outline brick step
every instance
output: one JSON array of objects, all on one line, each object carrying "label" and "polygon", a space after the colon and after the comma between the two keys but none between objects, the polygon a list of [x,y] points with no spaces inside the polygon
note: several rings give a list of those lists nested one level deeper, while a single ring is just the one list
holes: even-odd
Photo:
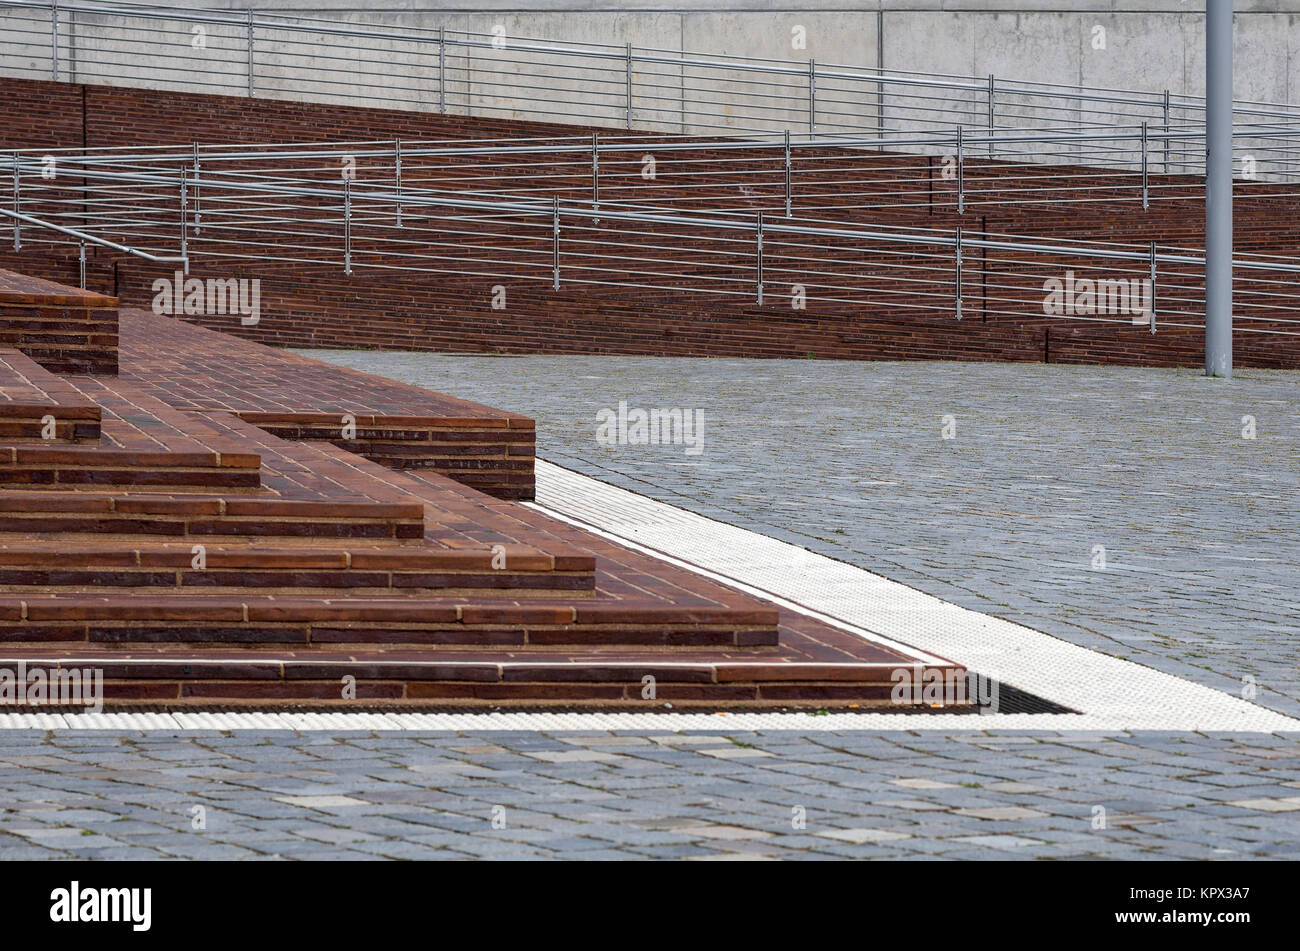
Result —
[{"label": "brick step", "polygon": [[260,485],[261,455],[121,380],[103,377],[67,376],[64,382],[87,403],[101,409],[100,437],[96,442],[71,445],[0,444],[0,485],[11,487],[39,487],[79,489],[107,486],[184,491],[208,489],[257,489]]},{"label": "brick step", "polygon": [[101,435],[101,409],[69,384],[17,350],[0,348],[0,442],[8,443],[31,442],[75,442],[98,441]]},{"label": "brick step", "polygon": [[[266,707],[309,701],[345,710],[367,701],[429,706],[570,705],[628,703],[650,711],[689,706],[740,703],[748,707],[818,707],[841,704],[899,712],[911,709],[933,711],[933,704],[911,694],[896,698],[890,665],[867,663],[805,663],[776,657],[753,658],[726,651],[695,652],[683,660],[649,652],[588,651],[544,656],[457,650],[435,656],[388,649],[351,651],[346,658],[292,651],[161,652],[134,650],[128,653],[92,647],[12,653],[0,647],[0,666],[43,670],[52,679],[73,674],[92,682],[95,670],[102,672],[103,699],[114,706],[159,705],[184,708],[224,703]],[[964,687],[965,670],[955,664],[908,668],[920,677],[940,675],[949,690],[943,709],[950,713],[973,709],[958,683]]]},{"label": "brick step", "polygon": [[108,485],[129,487],[141,490],[156,487],[167,490],[198,489],[255,489],[259,484],[257,457],[229,456],[216,453],[153,453],[94,448],[61,448],[41,446],[0,446],[0,485],[7,487],[43,487],[75,489]]},{"label": "brick step", "polygon": [[223,538],[302,538],[322,542],[332,539],[418,539],[424,536],[423,507],[417,502],[387,504],[368,501],[320,501],[284,498],[271,493],[237,497],[148,494],[136,492],[72,492],[0,491],[0,534],[66,537],[116,535],[183,537],[201,541]]},{"label": "brick step", "polygon": [[[58,373],[82,373],[115,374],[118,366],[118,316],[116,299],[21,274],[3,273],[0,277],[0,346],[19,350],[45,369]],[[48,255],[50,249],[46,246],[37,254]]]},{"label": "brick step", "polygon": [[474,594],[509,591],[514,596],[574,595],[595,590],[595,557],[577,552],[555,553],[514,546],[471,549],[434,548],[415,540],[398,546],[322,546],[314,544],[279,546],[219,542],[141,545],[138,539],[95,539],[79,541],[64,538],[43,542],[0,542],[0,591],[71,589],[147,589],[139,593],[152,593],[153,589],[285,591],[303,592],[343,589],[351,593],[428,592]]},{"label": "brick step", "polygon": [[165,649],[250,647],[352,652],[360,644],[430,651],[449,646],[490,647],[497,650],[578,647],[760,648],[778,644],[778,611],[759,602],[741,607],[672,604],[659,601],[568,599],[537,600],[416,596],[371,597],[162,594],[150,593],[0,597],[0,643],[12,649],[76,645],[161,646]]}]

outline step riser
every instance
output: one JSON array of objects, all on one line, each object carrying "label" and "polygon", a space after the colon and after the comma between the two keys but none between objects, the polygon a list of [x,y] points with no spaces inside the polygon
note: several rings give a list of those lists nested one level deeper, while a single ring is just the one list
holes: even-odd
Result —
[{"label": "step riser", "polygon": [[227,623],[187,625],[182,623],[148,625],[136,622],[114,625],[95,623],[28,624],[16,627],[0,627],[0,642],[6,649],[112,645],[124,649],[172,645],[203,648],[290,647],[328,652],[365,647],[425,650],[438,647],[670,647],[751,648],[777,645],[777,633],[774,629],[670,624],[530,626],[480,625],[451,623],[404,627],[389,625],[339,625]]},{"label": "step riser", "polygon": [[225,518],[190,520],[165,517],[80,518],[60,515],[7,517],[0,513],[0,534],[35,535],[53,535],[65,533],[155,536],[170,538],[192,537],[199,540],[223,537],[318,539],[421,539],[424,533],[423,522],[379,520],[336,521],[243,519]]},{"label": "step riser", "polygon": [[100,425],[96,422],[72,420],[61,420],[56,417],[57,410],[52,408],[49,415],[56,415],[52,440],[46,437],[46,422],[43,415],[24,419],[0,418],[0,441],[38,444],[54,442],[76,444],[97,441],[101,438]]},{"label": "step riser", "polygon": [[197,592],[218,588],[295,590],[310,589],[336,589],[380,593],[461,590],[482,593],[511,591],[523,596],[533,591],[548,592],[592,591],[595,587],[594,574],[545,571],[532,573],[500,572],[487,573],[423,572],[399,573],[352,571],[253,570],[249,569],[164,570],[0,568],[0,591],[21,592],[26,589],[45,591],[56,588],[101,588],[180,589]]},{"label": "step riser", "polygon": [[66,466],[22,466],[0,465],[0,486],[18,488],[96,487],[101,486],[149,488],[159,489],[176,488],[255,489],[261,486],[260,472],[256,469],[196,468],[165,468],[90,466],[74,464]]},{"label": "step riser", "polygon": [[[784,678],[780,665],[715,664],[663,666],[651,662],[618,665],[595,662],[577,670],[537,664],[449,663],[323,663],[310,660],[172,663],[145,660],[128,663],[105,662],[96,669],[65,661],[58,672],[36,660],[26,670],[45,669],[49,683],[73,673],[84,686],[81,698],[94,701],[96,685],[103,701],[202,703],[206,701],[317,701],[347,707],[368,699],[421,703],[524,703],[621,702],[655,711],[670,703],[768,703],[785,705],[843,703],[891,709],[930,708],[930,702],[898,695],[887,669],[860,669],[850,675],[818,668],[797,679]],[[963,670],[943,679],[942,703],[957,710],[970,709]]]}]

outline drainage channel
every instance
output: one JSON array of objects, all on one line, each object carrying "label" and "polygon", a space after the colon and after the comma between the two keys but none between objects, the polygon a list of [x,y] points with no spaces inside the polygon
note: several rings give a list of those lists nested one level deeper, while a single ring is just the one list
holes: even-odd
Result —
[{"label": "drainage channel", "polygon": [[[470,715],[479,714],[536,715],[637,714],[671,719],[684,713],[703,715],[774,714],[815,717],[831,713],[839,715],[886,715],[910,718],[940,715],[974,716],[1004,713],[1055,714],[1074,714],[1078,712],[1018,688],[985,680],[984,701],[964,708],[930,706],[860,707],[831,704],[819,707],[766,707],[759,709],[742,705],[675,706],[670,704],[652,707],[645,704],[541,705],[492,705],[480,703],[426,705],[410,702],[367,702],[363,704],[277,703],[272,707],[240,706],[227,703],[139,704],[106,702],[96,713],[160,715],[191,714],[241,715],[260,714],[309,714],[332,715],[373,714]],[[19,707],[0,706],[0,713],[19,715],[85,715],[87,707],[71,705],[34,705]]]}]

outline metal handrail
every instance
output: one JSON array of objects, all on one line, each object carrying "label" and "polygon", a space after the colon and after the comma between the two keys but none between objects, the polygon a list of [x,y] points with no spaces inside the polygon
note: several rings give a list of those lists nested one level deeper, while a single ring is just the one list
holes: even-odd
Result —
[{"label": "metal handrail", "polygon": [[[9,218],[37,227],[68,235],[79,239],[80,247],[80,288],[86,289],[86,269],[85,246],[88,243],[125,253],[157,263],[181,263],[185,274],[189,274],[189,259],[187,255],[168,256],[158,255],[112,241],[97,235],[59,225],[19,212],[0,208],[0,213]],[[21,227],[14,225],[14,251],[21,251]]]},{"label": "metal handrail", "polygon": [[[754,215],[665,212],[634,205],[407,191],[344,181],[341,185],[122,171],[93,171],[88,178],[117,180],[139,192],[97,209],[93,191],[75,189],[63,199],[33,199],[63,215],[95,221],[94,229],[141,243],[180,245],[184,259],[196,254],[228,260],[341,266],[349,274],[358,267],[482,277],[492,275],[560,283],[571,283],[757,297],[757,303],[788,296],[774,289],[781,284],[804,286],[807,299],[836,304],[884,303],[902,313],[935,312],[962,315],[963,287],[979,286],[984,314],[1024,316],[1043,301],[1034,284],[1046,273],[1084,271],[1101,280],[1149,280],[1154,293],[1159,272],[1160,326],[1195,327],[1202,299],[1197,280],[1205,255],[1194,249],[1042,240],[951,229],[894,229],[855,227],[817,219],[766,219]],[[1292,334],[1289,325],[1300,325],[1300,307],[1291,303],[1300,261],[1239,254],[1235,265],[1243,270],[1241,328],[1248,333]],[[203,216],[185,198],[202,192]],[[1112,317],[1079,316],[1080,320],[1133,322]],[[1152,333],[1158,324],[1154,307],[1149,317]],[[75,236],[93,232],[54,227]]]},{"label": "metal handrail", "polygon": [[[1044,205],[1056,211],[1066,206],[1140,202],[1143,209],[1165,202],[1204,200],[1198,165],[1167,157],[1169,147],[1204,155],[1202,131],[1183,129],[1169,132],[1163,152],[1154,149],[1146,127],[1126,128],[1103,132],[1044,130],[999,131],[992,135],[908,136],[906,144],[936,146],[954,162],[953,182],[936,189],[937,168],[909,153],[865,151],[897,140],[855,136],[836,137],[830,142],[784,136],[702,140],[630,136],[436,142],[392,140],[240,145],[232,144],[0,151],[0,174],[8,164],[17,194],[19,179],[26,176],[38,191],[53,174],[95,177],[92,171],[128,169],[174,175],[177,166],[282,182],[315,181],[338,171],[340,157],[354,162],[356,175],[446,191],[507,193],[521,197],[581,197],[582,180],[592,201],[600,201],[602,187],[615,190],[621,201],[666,208],[708,206],[707,210],[760,210],[791,216],[798,210],[856,218],[867,209],[896,212],[919,208],[960,213],[987,201],[999,207]],[[1300,166],[1280,161],[1264,142],[1267,135],[1289,144],[1300,130],[1270,126],[1237,129],[1242,155],[1255,155],[1267,174],[1250,174],[1259,186],[1241,190],[1267,200],[1300,196],[1288,186],[1300,179]],[[1007,151],[1013,142],[1050,146],[1065,141],[1080,147],[1073,157],[1089,164],[1059,165],[1016,155],[1003,159],[983,158],[982,152]],[[648,182],[637,162],[658,155],[664,171]]]},{"label": "metal handrail", "polygon": [[[691,137],[657,138],[623,142],[629,135],[593,139],[589,136],[527,137],[482,140],[472,139],[442,140],[402,139],[404,153],[413,156],[488,156],[512,154],[575,154],[637,152],[651,148],[657,151],[708,151],[789,148],[798,150],[836,148],[871,150],[926,147],[947,151],[955,150],[958,140],[954,129],[938,135],[905,134],[874,136],[847,133],[797,137],[702,139]],[[145,155],[156,161],[187,161],[198,151],[211,160],[245,160],[251,158],[288,158],[321,157],[335,153],[340,148],[362,146],[391,146],[391,139],[313,141],[306,143],[208,143],[114,146],[91,150],[78,146],[0,149],[0,154],[46,154],[77,153],[90,156],[99,163]],[[1093,142],[1141,142],[1143,125],[1116,126],[1100,132],[1068,129],[1000,129],[990,133],[962,132],[962,145],[976,150],[1003,147],[1014,144],[1053,145]],[[1234,136],[1245,139],[1269,137],[1300,138],[1300,126],[1261,125],[1234,125]],[[1147,129],[1147,137],[1193,144],[1204,140],[1204,131],[1198,128],[1183,128],[1155,133]],[[391,155],[391,147],[373,149],[369,155]]]},{"label": "metal handrail", "polygon": [[[264,41],[269,32],[280,46],[302,43],[301,36],[358,40],[354,50],[378,54],[379,44],[409,44],[409,61],[393,50],[348,64],[354,73],[340,96],[391,106],[433,107],[430,97],[400,100],[397,71],[437,96],[438,112],[449,111],[447,52],[491,51],[501,69],[493,71],[480,63],[479,100],[470,110],[553,119],[558,116],[598,125],[681,126],[681,130],[763,128],[775,131],[802,123],[814,137],[841,130],[967,126],[994,128],[1022,127],[1027,112],[1051,125],[1106,127],[1132,119],[1137,108],[1159,129],[1204,124],[1204,98],[1153,91],[1094,88],[879,68],[619,46],[365,24],[248,10],[239,12],[76,0],[0,0],[0,9],[48,12],[48,38],[37,29],[25,32],[42,40],[24,44],[35,50],[47,45],[52,78],[65,78],[68,65],[86,72],[86,56],[104,54],[92,78],[120,79],[148,75],[185,86],[219,86],[258,95],[259,64],[281,55]],[[78,63],[60,62],[60,42],[59,17],[110,16],[150,24],[155,55],[142,73],[135,62],[113,62],[111,50],[97,48],[83,36],[77,46]],[[199,70],[191,59],[174,66],[156,52],[161,20],[221,27],[242,35],[247,46],[216,62],[229,69]],[[1300,106],[1241,100],[1235,106],[1240,116],[1293,122],[1300,117]],[[723,73],[723,83],[752,85],[754,89],[732,89],[732,100],[713,100],[717,84],[687,82],[687,70]],[[313,75],[312,81],[329,87],[338,68],[326,64],[316,73],[285,55],[277,60],[277,73]],[[557,78],[580,81],[576,90],[559,89]],[[610,87],[598,95],[590,90],[594,82]],[[437,81],[429,73],[436,49]],[[329,51],[316,48],[313,55],[327,59]],[[864,105],[877,110],[864,116]],[[502,100],[494,106],[484,96]],[[529,72],[542,66],[551,72]]]}]

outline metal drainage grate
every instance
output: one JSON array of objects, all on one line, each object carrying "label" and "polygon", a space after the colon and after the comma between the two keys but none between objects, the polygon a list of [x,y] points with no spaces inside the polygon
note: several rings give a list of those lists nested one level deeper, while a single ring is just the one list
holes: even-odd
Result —
[{"label": "metal drainage grate", "polygon": [[996,708],[992,705],[980,706],[981,712],[1005,714],[1076,714],[1080,712],[1008,684],[995,682],[997,689],[993,695],[997,697]]},{"label": "metal drainage grate", "polygon": [[[640,704],[560,705],[520,705],[448,704],[429,706],[411,702],[377,702],[360,704],[278,703],[269,708],[234,705],[228,703],[132,704],[105,702],[102,713],[163,714],[193,713],[214,714],[379,714],[412,713],[438,715],[463,714],[578,714],[631,713],[670,716],[679,714],[802,713],[815,717],[824,713],[914,716],[941,715],[1018,714],[1077,714],[1075,710],[1009,685],[987,680],[994,688],[987,691],[988,696],[996,698],[996,702],[965,707],[854,707],[843,704],[829,704],[819,707],[755,707],[742,705],[674,706]],[[0,712],[60,714],[85,714],[85,707],[65,705],[43,705],[7,708],[0,706]]]}]

